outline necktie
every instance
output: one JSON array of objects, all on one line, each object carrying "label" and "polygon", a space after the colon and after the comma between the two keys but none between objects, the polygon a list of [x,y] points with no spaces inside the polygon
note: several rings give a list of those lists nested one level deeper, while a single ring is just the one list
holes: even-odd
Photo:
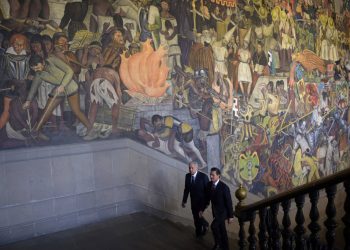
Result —
[{"label": "necktie", "polygon": [[195,180],[195,177],[193,176],[191,176],[191,184],[194,184]]},{"label": "necktie", "polygon": [[216,187],[215,183],[213,183],[212,186],[211,190],[214,191]]}]

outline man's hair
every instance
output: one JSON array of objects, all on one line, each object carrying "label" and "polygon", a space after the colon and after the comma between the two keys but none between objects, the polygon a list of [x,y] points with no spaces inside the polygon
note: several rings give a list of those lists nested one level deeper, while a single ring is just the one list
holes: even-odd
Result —
[{"label": "man's hair", "polygon": [[56,32],[53,36],[52,41],[53,39],[53,44],[56,44],[59,38],[63,37],[67,39],[68,41],[68,38],[66,34],[62,32]]},{"label": "man's hair", "polygon": [[282,86],[280,85],[284,86],[284,81],[283,80],[279,80],[276,82],[276,86]]},{"label": "man's hair", "polygon": [[199,167],[199,165],[198,161],[191,161],[190,163],[189,161],[189,166],[192,165],[197,165],[195,166]]},{"label": "man's hair", "polygon": [[157,115],[153,115],[151,119],[152,124],[157,121],[162,119],[162,116],[155,114]]},{"label": "man's hair", "polygon": [[33,67],[39,64],[39,63],[43,63],[44,61],[44,60],[41,56],[34,54],[36,55],[32,55],[29,60],[29,66],[32,67]]},{"label": "man's hair", "polygon": [[272,88],[272,91],[274,89],[274,85],[273,81],[269,81],[267,85],[267,86]]},{"label": "man's hair", "polygon": [[13,45],[15,41],[15,40],[20,39],[18,40],[23,40],[25,44],[25,48],[29,47],[28,46],[28,40],[26,36],[22,34],[16,33],[17,34],[13,34],[10,38],[10,44]]},{"label": "man's hair", "polygon": [[210,172],[214,172],[218,175],[221,175],[221,173],[220,169],[219,169],[215,167],[211,168]]},{"label": "man's hair", "polygon": [[48,35],[43,35],[42,38],[43,41],[50,41],[52,44],[52,38]]}]

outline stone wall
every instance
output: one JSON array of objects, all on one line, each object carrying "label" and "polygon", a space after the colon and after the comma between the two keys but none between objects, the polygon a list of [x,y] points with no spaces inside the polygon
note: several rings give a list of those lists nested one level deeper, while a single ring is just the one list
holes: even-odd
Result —
[{"label": "stone wall", "polygon": [[[139,211],[146,211],[188,225],[193,225],[191,211],[189,204],[184,210],[181,205],[184,183],[184,176],[187,171],[187,166],[183,163],[129,139],[119,139],[87,143],[1,151],[0,156],[0,245],[12,242],[59,231]],[[336,198],[337,214],[338,219],[343,213],[344,191],[341,186]],[[325,219],[325,210],[326,202],[325,194],[321,193],[319,208],[320,214],[320,225]],[[236,219],[234,224],[229,227],[230,237],[237,238],[238,232],[238,223]],[[296,209],[293,203],[291,215],[293,229]],[[211,222],[211,213],[210,209],[205,212],[205,217]],[[230,188],[235,207],[234,188]],[[308,223],[308,208],[305,213],[306,222],[305,227]],[[253,201],[250,196],[246,203]],[[343,234],[339,230],[338,237]],[[306,201],[306,207],[310,206]]]},{"label": "stone wall", "polygon": [[186,223],[190,223],[191,214],[189,209],[180,209],[184,182],[184,175],[187,169],[185,164],[146,147],[128,139],[122,139],[114,141],[108,141],[30,149],[12,150],[0,152],[0,244],[16,241],[62,230],[93,222],[142,210],[147,210],[151,212],[162,211]]}]

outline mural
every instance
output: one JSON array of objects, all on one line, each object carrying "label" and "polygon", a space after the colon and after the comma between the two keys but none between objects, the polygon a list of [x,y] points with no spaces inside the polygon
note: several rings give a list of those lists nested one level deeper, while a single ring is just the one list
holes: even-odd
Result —
[{"label": "mural", "polygon": [[349,87],[350,69],[350,0],[224,0],[114,0],[74,0],[66,1],[44,0],[5,0],[0,2],[0,149],[28,146],[39,146],[114,138],[125,136],[139,140],[155,150],[184,161],[197,160],[204,171],[209,167],[221,167],[223,178],[234,185],[242,183],[254,194],[264,197],[319,179],[347,167],[350,157],[349,145],[350,139]]}]

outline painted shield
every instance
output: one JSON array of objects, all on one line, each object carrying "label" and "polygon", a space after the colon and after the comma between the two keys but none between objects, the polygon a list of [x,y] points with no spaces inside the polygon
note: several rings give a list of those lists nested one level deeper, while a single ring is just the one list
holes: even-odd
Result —
[{"label": "painted shield", "polygon": [[257,152],[248,152],[244,154],[240,154],[239,159],[239,173],[242,179],[250,183],[255,179],[259,171],[259,158]]}]

